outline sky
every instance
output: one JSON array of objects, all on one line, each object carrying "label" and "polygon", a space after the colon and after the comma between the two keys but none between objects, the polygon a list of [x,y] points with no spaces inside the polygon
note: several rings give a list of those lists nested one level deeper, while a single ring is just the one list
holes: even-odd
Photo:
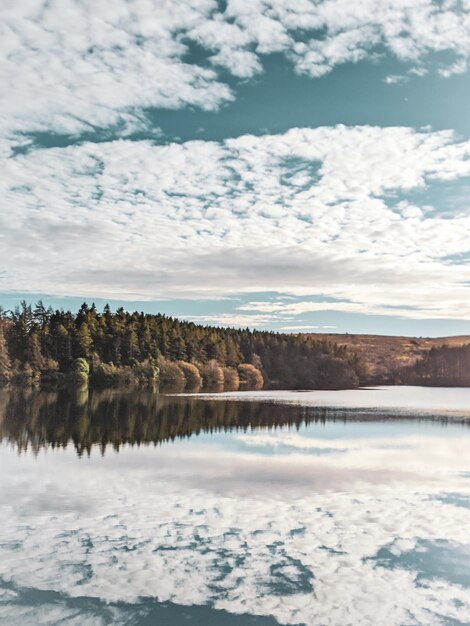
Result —
[{"label": "sky", "polygon": [[370,333],[426,336],[470,334],[470,0],[179,0],[4,0],[0,20],[0,305],[10,309],[24,299],[74,309],[84,301],[173,315],[205,324],[239,326],[290,332]]}]

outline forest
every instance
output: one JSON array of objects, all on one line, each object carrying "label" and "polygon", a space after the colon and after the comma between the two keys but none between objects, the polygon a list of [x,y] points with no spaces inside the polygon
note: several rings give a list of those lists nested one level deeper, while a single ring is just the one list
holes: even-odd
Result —
[{"label": "forest", "polygon": [[432,348],[420,359],[418,359],[413,365],[401,369],[394,373],[394,381],[403,384],[421,385],[426,386],[466,387],[470,386],[470,344],[452,347],[447,345]]},{"label": "forest", "polygon": [[201,391],[276,389],[335,389],[356,387],[365,380],[366,370],[360,358],[346,346],[305,334],[294,335],[246,329],[224,328],[200,325],[159,314],[126,311],[119,307],[114,313],[107,304],[101,313],[94,305],[83,304],[76,313],[48,308],[40,301],[33,306],[25,302],[13,311],[0,310],[0,386],[12,386],[53,388],[69,385],[99,388],[128,386],[157,387],[161,390],[182,391]]}]

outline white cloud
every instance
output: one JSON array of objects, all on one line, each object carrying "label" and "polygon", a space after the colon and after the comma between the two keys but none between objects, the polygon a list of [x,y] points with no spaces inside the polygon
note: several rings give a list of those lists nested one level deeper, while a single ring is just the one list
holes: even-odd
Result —
[{"label": "white cloud", "polygon": [[408,77],[401,75],[389,75],[385,78],[384,82],[388,84],[397,84],[407,82],[408,78]]},{"label": "white cloud", "polygon": [[0,75],[3,87],[1,105],[4,128],[8,131],[35,131],[52,130],[63,133],[76,133],[123,123],[133,126],[141,124],[139,110],[149,106],[175,108],[192,105],[211,110],[232,97],[230,89],[219,81],[214,70],[184,61],[189,49],[181,40],[184,33],[209,19],[216,6],[214,0],[188,0],[177,7],[172,2],[118,1],[111,8],[105,0],[96,2],[64,0],[60,2],[14,0],[3,6]]},{"label": "white cloud", "polygon": [[[416,132],[407,128],[351,127],[338,126],[313,129],[293,129],[283,135],[245,136],[219,143],[198,141],[162,146],[147,142],[119,141],[34,151],[3,161],[1,191],[6,210],[0,215],[1,259],[4,272],[0,279],[0,289],[136,299],[225,296],[235,292],[276,291],[289,294],[327,296],[341,302],[296,302],[245,307],[240,313],[297,315],[303,312],[330,309],[375,313],[393,313],[411,317],[470,318],[469,298],[470,268],[453,255],[469,254],[470,215],[465,211],[446,219],[403,199],[408,192],[443,182],[449,185],[470,174],[470,142],[458,141],[451,132]],[[302,174],[303,185],[289,183],[291,177]],[[225,318],[226,323],[245,323],[237,313],[238,320]]]},{"label": "white cloud", "polygon": [[[279,328],[280,331],[291,332],[307,332],[322,331],[331,330],[337,328],[336,326],[332,325],[314,325],[301,324],[297,325],[287,325]],[[285,316],[283,312],[281,312],[283,322],[285,320]],[[249,308],[246,310],[250,310]]]},{"label": "white cloud", "polygon": [[236,313],[226,313],[198,315],[181,315],[180,318],[197,323],[228,327],[242,327],[261,328],[269,325],[278,320],[278,315],[272,315],[245,314],[235,312]]},{"label": "white cloud", "polygon": [[[168,0],[116,0],[110,10],[107,0],[55,1],[9,0],[3,3],[0,38],[1,126],[3,134],[51,130],[61,133],[77,133],[121,124],[120,133],[145,123],[141,111],[147,107],[177,108],[189,105],[212,110],[233,98],[233,93],[218,70],[223,67],[236,77],[248,78],[262,71],[262,56],[275,52],[283,53],[291,60],[297,72],[317,77],[329,72],[337,65],[377,56],[377,49],[383,48],[412,66],[409,70],[419,75],[427,71],[426,63],[431,54],[447,52],[451,61],[437,65],[442,76],[467,70],[470,54],[470,10],[466,2],[438,3],[428,0],[363,0],[357,3],[346,0],[299,0],[295,3],[284,0],[229,0],[223,13],[215,0],[182,0],[176,4]],[[193,61],[190,52],[195,43],[202,52],[203,60]]]},{"label": "white cloud", "polygon": [[286,325],[278,330],[290,332],[295,332],[300,331],[298,332],[307,331],[314,331],[325,327],[322,326],[314,325]]}]

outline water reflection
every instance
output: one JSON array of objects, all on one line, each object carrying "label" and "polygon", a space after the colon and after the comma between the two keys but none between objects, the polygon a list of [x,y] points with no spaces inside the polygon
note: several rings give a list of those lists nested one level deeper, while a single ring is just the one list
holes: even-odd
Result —
[{"label": "water reflection", "polygon": [[[343,408],[313,406],[314,395],[296,394],[296,403],[282,404],[275,394],[261,402],[232,399],[158,396],[150,392],[106,392],[72,395],[67,393],[11,392],[0,395],[0,623],[30,625],[180,624],[189,620],[192,624],[347,626],[354,624],[391,626],[470,623],[470,547],[468,537],[470,518],[470,430],[463,414],[407,407],[407,417],[398,408],[363,409],[337,395]],[[465,404],[463,392],[458,406],[470,408],[470,389]],[[107,454],[88,454],[94,445],[101,448]]]},{"label": "water reflection", "polygon": [[[78,454],[89,453],[94,445],[100,446],[103,455],[109,445],[116,451],[123,445],[159,444],[204,433],[248,431],[256,429],[276,429],[287,427],[298,430],[304,426],[331,421],[396,421],[400,413],[356,408],[309,406],[271,402],[237,401],[230,399],[213,399],[156,394],[149,391],[91,391],[83,390],[50,392],[16,390],[0,392],[0,439],[14,445],[19,451],[36,450],[47,447],[64,447],[72,442]],[[465,417],[446,414],[418,414],[414,416],[414,421],[437,419],[443,424],[454,423],[470,424]]]}]

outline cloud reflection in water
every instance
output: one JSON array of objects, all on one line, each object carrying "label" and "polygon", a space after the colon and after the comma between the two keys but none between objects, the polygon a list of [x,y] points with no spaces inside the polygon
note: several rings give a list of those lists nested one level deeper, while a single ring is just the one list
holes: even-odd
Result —
[{"label": "cloud reflection in water", "polygon": [[[5,443],[0,449],[3,479],[0,484],[0,619],[5,616],[22,623],[40,623],[24,608],[31,605],[28,589],[60,594],[53,603],[43,601],[44,623],[108,623],[113,611],[112,623],[142,623],[162,603],[170,602],[177,612],[199,607],[229,612],[211,615],[219,624],[230,615],[272,616],[279,624],[466,624],[470,619],[467,566],[469,509],[455,504],[470,497],[469,458],[470,429],[460,423],[445,426],[436,421],[385,423],[381,432],[379,422],[322,421],[290,428],[205,433],[156,448],[122,445],[119,452],[79,458],[73,448],[20,455]],[[91,598],[89,613],[76,601]],[[196,624],[199,608],[193,610]]]}]

